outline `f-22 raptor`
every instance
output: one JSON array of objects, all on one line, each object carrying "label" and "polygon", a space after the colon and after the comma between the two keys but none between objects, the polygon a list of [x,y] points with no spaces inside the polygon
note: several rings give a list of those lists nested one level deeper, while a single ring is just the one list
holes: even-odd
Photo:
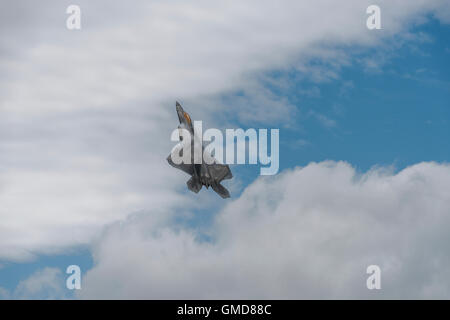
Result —
[{"label": "f-22 raptor", "polygon": [[[233,177],[230,169],[228,165],[220,164],[216,160],[211,164],[207,164],[203,159],[204,146],[201,143],[202,151],[202,164],[194,164],[194,152],[191,152],[191,160],[189,164],[185,163],[177,164],[172,161],[172,155],[170,154],[167,158],[168,163],[172,166],[185,172],[192,177],[187,182],[188,189],[195,193],[199,192],[204,185],[208,189],[210,185],[213,190],[223,198],[229,198],[230,194],[228,190],[221,185],[221,180],[230,179]],[[191,143],[192,151],[194,148],[194,140],[195,138],[193,125],[190,117],[188,113],[184,111],[180,104],[176,101],[176,110],[180,123],[178,127],[180,129],[185,129],[189,131],[191,139]]]}]

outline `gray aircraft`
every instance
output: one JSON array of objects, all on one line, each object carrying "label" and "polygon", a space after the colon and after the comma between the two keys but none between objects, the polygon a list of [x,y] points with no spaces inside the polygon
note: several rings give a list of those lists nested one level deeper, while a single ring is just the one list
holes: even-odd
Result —
[{"label": "gray aircraft", "polygon": [[[191,160],[190,164],[180,163],[182,164],[175,164],[172,160],[171,153],[168,157],[167,160],[170,165],[185,172],[191,176],[190,180],[187,181],[187,186],[192,192],[197,193],[200,191],[203,185],[207,188],[211,187],[217,193],[223,198],[229,198],[230,194],[228,190],[221,185],[221,181],[227,179],[232,179],[232,174],[228,165],[220,164],[215,160],[213,164],[208,164],[203,160],[201,164],[194,164],[194,152],[191,152]],[[191,150],[194,150],[194,138],[195,140],[193,125],[190,117],[188,113],[184,111],[180,104],[176,101],[176,109],[180,123],[178,127],[189,131],[191,135]],[[204,146],[202,142],[202,154],[203,156]],[[182,156],[182,149],[180,154]]]}]

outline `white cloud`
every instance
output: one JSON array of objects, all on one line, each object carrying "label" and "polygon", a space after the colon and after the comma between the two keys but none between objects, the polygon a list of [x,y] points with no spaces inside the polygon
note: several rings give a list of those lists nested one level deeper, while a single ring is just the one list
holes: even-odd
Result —
[{"label": "white cloud", "polygon": [[[197,119],[207,118],[224,105],[216,101],[222,94],[243,90],[245,94],[243,99],[227,104],[227,113],[240,121],[273,121],[283,123],[294,109],[288,102],[261,88],[259,81],[265,71],[294,67],[300,72],[310,72],[314,82],[337,78],[340,64],[349,63],[349,56],[334,48],[343,45],[369,47],[382,44],[382,40],[408,29],[417,18],[446,7],[446,1],[381,1],[383,33],[369,32],[365,27],[367,1],[282,1],[203,1],[189,3],[182,1],[135,1],[132,7],[125,3],[79,1],[83,18],[81,31],[68,31],[65,27],[65,3],[41,2],[35,7],[19,0],[6,4],[1,12],[0,63],[0,155],[0,258],[12,260],[31,259],[35,254],[59,252],[72,245],[89,243],[105,224],[122,219],[132,212],[157,208],[164,213],[178,205],[193,206],[179,191],[184,185],[185,177],[169,167],[164,160],[172,145],[168,138],[176,123],[172,108],[175,98],[189,101],[188,108]],[[317,58],[327,60],[327,68],[312,67],[307,62]],[[209,100],[211,104],[194,103]]]},{"label": "white cloud", "polygon": [[[80,298],[183,298],[224,299],[299,298],[450,298],[449,252],[450,204],[450,166],[445,164],[421,163],[407,168],[395,174],[389,169],[379,167],[361,175],[345,162],[322,162],[286,171],[277,176],[259,178],[246,189],[240,198],[230,203],[215,219],[213,224],[202,231],[151,224],[145,215],[109,227],[94,248],[95,266],[84,278]],[[366,267],[372,264],[380,265],[382,272],[382,291],[369,291],[366,287]],[[212,241],[201,241],[203,232],[212,237]]]},{"label": "white cloud", "polygon": [[318,122],[322,125],[327,128],[333,128],[337,126],[336,120],[332,119],[328,117],[323,114],[313,111],[311,111],[307,114],[317,119]]},{"label": "white cloud", "polygon": [[[60,28],[52,24],[54,31],[46,36],[43,32],[25,54],[13,59],[4,59],[1,64],[3,72],[11,76],[6,82],[1,103],[2,109],[12,112],[39,113],[46,111],[59,111],[125,108],[133,110],[143,98],[150,105],[180,97],[187,99],[196,96],[218,93],[244,87],[252,73],[279,68],[286,68],[299,61],[306,62],[311,58],[319,57],[330,60],[331,65],[335,59],[333,47],[341,45],[379,45],[386,37],[407,29],[418,16],[423,16],[431,10],[441,9],[445,5],[445,1],[382,1],[383,32],[370,32],[365,27],[365,9],[371,1],[353,1],[339,2],[324,0],[312,4],[307,1],[286,1],[282,4],[269,1],[234,2],[226,1],[199,1],[191,5],[185,1],[159,2],[137,2],[130,10],[126,4],[121,8],[104,1],[104,7],[116,9],[105,13],[97,10],[98,4],[92,6],[87,2],[79,3],[83,13],[90,18],[82,31],[67,31],[63,22]],[[41,19],[29,21],[29,29],[39,30],[39,22],[45,18],[53,18],[59,13],[54,10],[46,10],[44,5],[40,14],[30,7]],[[317,73],[316,78],[337,76],[320,74],[327,69],[314,69]],[[125,21],[127,16],[131,20],[126,23],[111,24],[113,20]],[[312,71],[300,63],[299,70]],[[110,18],[104,22],[105,14]]]}]

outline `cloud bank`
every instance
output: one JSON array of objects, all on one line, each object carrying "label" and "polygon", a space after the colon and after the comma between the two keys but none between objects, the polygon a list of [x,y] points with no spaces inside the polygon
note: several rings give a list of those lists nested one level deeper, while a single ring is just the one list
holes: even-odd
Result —
[{"label": "cloud bank", "polygon": [[[190,299],[222,299],[377,298],[450,298],[449,255],[448,251],[450,220],[450,166],[445,164],[421,163],[407,168],[395,174],[385,168],[379,168],[360,175],[346,162],[322,162],[286,171],[278,176],[260,178],[246,188],[241,197],[227,205],[216,217],[212,225],[204,230],[191,230],[163,224],[155,225],[148,222],[148,215],[132,217],[127,221],[109,226],[94,248],[95,267],[86,274],[79,297],[83,298]],[[374,263],[382,269],[381,291],[369,291],[366,287],[366,267]],[[211,238],[204,239],[204,232]]]}]

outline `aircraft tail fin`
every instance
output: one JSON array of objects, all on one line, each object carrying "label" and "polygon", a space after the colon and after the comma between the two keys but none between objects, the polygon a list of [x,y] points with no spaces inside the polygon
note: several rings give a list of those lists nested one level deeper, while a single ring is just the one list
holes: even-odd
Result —
[{"label": "aircraft tail fin", "polygon": [[198,193],[202,187],[202,185],[198,180],[193,177],[187,181],[187,183],[188,189],[195,193]]}]

